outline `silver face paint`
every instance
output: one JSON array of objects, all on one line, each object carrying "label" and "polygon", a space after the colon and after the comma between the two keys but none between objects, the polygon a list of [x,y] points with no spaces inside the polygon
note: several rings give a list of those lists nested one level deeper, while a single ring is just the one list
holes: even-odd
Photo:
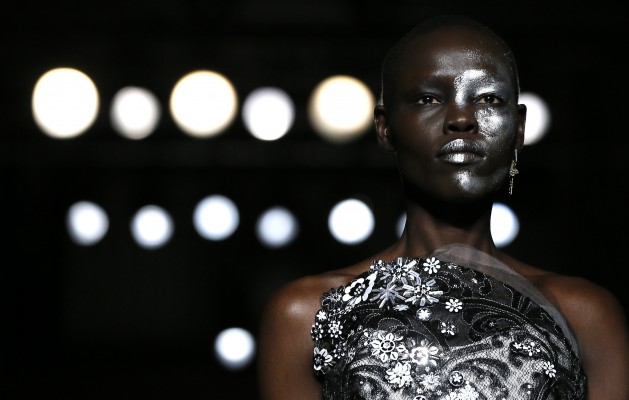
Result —
[{"label": "silver face paint", "polygon": [[[516,128],[516,123],[511,114],[498,108],[487,105],[487,107],[476,107],[474,115],[478,126],[479,145],[486,152],[483,157],[491,159],[498,158],[510,148]],[[496,82],[495,74],[481,69],[469,69],[454,78],[454,102],[457,107],[466,107],[471,104],[475,105],[479,98],[485,95],[496,95],[506,100],[510,89],[506,82]],[[481,193],[490,186],[497,186],[503,181],[508,171],[508,166],[493,169],[488,177],[477,172],[473,173],[473,169],[463,168],[456,172],[455,177],[458,186],[463,190],[469,193]],[[477,155],[462,152],[448,154],[443,160],[449,162],[464,165],[473,161]]]}]

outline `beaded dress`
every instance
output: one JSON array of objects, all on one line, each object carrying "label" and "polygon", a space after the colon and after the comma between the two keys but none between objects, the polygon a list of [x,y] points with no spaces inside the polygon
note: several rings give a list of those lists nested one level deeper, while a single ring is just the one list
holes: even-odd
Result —
[{"label": "beaded dress", "polygon": [[324,400],[368,399],[405,400],[558,399],[585,399],[587,382],[579,356],[575,339],[562,315],[532,284],[496,259],[469,246],[451,245],[438,250],[426,258],[399,258],[389,262],[378,260],[373,262],[371,268],[345,285],[324,292],[311,332],[314,343],[313,369],[322,386]]}]

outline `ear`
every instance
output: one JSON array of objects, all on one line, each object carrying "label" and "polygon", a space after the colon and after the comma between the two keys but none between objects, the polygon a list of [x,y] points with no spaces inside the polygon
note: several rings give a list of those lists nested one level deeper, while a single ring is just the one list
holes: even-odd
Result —
[{"label": "ear", "polygon": [[524,145],[525,131],[526,118],[527,110],[526,105],[522,104],[518,104],[518,123],[516,135],[516,146],[515,148],[518,153],[522,150]]},{"label": "ear", "polygon": [[388,124],[385,107],[380,104],[375,107],[374,112],[374,122],[378,140],[379,145],[385,150],[391,152],[395,151],[393,144],[393,140],[391,136],[391,132]]}]

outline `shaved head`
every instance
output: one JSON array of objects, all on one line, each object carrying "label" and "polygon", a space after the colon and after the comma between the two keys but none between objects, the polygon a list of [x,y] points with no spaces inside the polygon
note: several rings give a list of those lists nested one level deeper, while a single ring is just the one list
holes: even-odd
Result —
[{"label": "shaved head", "polygon": [[502,48],[504,57],[508,62],[512,70],[515,93],[519,95],[520,89],[518,71],[514,55],[511,49],[502,37],[488,27],[476,20],[466,16],[460,15],[443,15],[428,19],[418,24],[394,44],[386,54],[382,63],[380,103],[386,106],[389,100],[391,91],[396,88],[398,84],[397,77],[403,67],[403,61],[405,53],[407,49],[407,45],[415,39],[424,35],[440,29],[454,27],[460,27],[469,28],[485,34]]}]

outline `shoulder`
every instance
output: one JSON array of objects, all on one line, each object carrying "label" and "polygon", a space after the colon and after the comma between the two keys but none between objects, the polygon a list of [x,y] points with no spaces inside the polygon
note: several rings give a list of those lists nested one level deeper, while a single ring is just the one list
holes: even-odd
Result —
[{"label": "shoulder", "polygon": [[321,306],[321,299],[323,294],[332,289],[348,283],[355,276],[350,273],[349,269],[343,269],[319,274],[305,276],[289,282],[280,287],[270,298],[267,303],[266,310],[267,315],[271,317],[280,318],[289,321],[297,322],[303,319],[307,319],[308,323],[312,323],[315,314]]},{"label": "shoulder", "polygon": [[566,276],[550,276],[544,285],[549,287],[555,302],[567,321],[574,333],[578,343],[580,356],[589,382],[589,391],[591,398],[620,399],[626,399],[629,395],[629,382],[626,378],[629,373],[629,330],[626,311],[614,293],[602,286],[583,278]]},{"label": "shoulder", "polygon": [[311,328],[315,321],[315,316],[320,307],[322,294],[351,280],[351,276],[340,271],[306,276],[284,284],[269,298],[263,312],[259,332],[258,367],[262,397],[266,399],[321,399],[320,388],[315,379],[312,366],[314,344],[311,337]]},{"label": "shoulder", "polygon": [[583,324],[600,323],[610,318],[619,317],[623,312],[621,305],[616,296],[608,289],[596,283],[581,277],[547,273],[537,278],[535,284],[553,302],[572,324]]},{"label": "shoulder", "polygon": [[552,303],[558,308],[571,323],[587,322],[584,319],[589,318],[590,322],[616,316],[622,312],[620,303],[615,295],[605,287],[583,277],[560,274],[525,264],[511,258],[510,266],[528,280]]}]

